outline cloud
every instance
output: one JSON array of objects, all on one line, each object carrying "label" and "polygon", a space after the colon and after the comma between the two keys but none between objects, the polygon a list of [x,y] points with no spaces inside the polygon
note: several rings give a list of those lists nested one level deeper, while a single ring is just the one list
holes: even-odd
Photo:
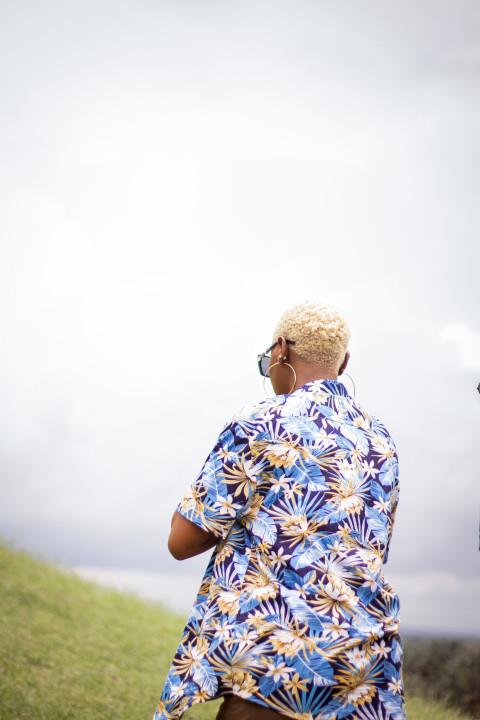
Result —
[{"label": "cloud", "polygon": [[416,632],[451,633],[480,637],[480,623],[478,619],[478,608],[480,601],[480,578],[458,576],[451,573],[426,572],[416,573],[387,573],[387,578],[398,594],[400,599],[403,632],[412,633]]},{"label": "cloud", "polygon": [[[5,111],[0,119],[4,210],[0,251],[0,530],[27,545],[71,564],[167,571],[166,535],[174,506],[192,480],[226,419],[246,402],[263,394],[254,356],[265,347],[282,309],[302,297],[327,297],[345,308],[353,328],[351,372],[357,387],[357,399],[385,421],[399,446],[403,494],[389,564],[399,572],[454,569],[465,576],[477,571],[476,446],[479,398],[464,370],[480,367],[477,328],[479,243],[475,242],[478,187],[478,97],[473,88],[479,46],[470,0],[405,3],[392,10],[378,1],[346,12],[325,2],[203,3],[117,3],[113,23],[110,7],[87,2],[80,8],[49,0],[45,3],[12,4],[0,27],[0,77],[5,87]],[[437,358],[426,373],[418,358]]]},{"label": "cloud", "polygon": [[476,370],[480,372],[480,335],[465,324],[461,323],[455,323],[444,326],[441,332],[441,339],[446,342],[453,343],[457,348],[460,358],[461,369],[465,371]]}]

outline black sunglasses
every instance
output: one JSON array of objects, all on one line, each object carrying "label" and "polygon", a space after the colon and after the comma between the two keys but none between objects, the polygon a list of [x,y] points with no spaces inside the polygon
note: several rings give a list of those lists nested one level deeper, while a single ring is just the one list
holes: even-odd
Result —
[{"label": "black sunglasses", "polygon": [[[262,376],[266,377],[268,372],[270,360],[270,354],[272,350],[278,343],[278,341],[270,346],[265,352],[257,356],[258,365],[260,373]],[[296,341],[287,340],[285,341],[289,344],[294,345]]]}]

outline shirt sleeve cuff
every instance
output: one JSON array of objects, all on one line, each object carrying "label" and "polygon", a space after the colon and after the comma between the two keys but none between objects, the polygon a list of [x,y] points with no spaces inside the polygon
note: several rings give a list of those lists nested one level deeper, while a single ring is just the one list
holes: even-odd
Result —
[{"label": "shirt sleeve cuff", "polygon": [[201,515],[190,508],[186,508],[180,503],[175,510],[186,519],[201,529],[218,538],[218,540],[224,539],[227,536],[228,532],[219,522],[212,519],[209,523],[209,519]]}]

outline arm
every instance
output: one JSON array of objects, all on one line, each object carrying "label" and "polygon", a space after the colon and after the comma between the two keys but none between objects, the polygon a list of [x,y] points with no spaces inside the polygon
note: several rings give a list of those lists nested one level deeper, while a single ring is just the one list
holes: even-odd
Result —
[{"label": "arm", "polygon": [[168,542],[168,548],[173,557],[178,560],[183,560],[194,556],[200,554],[213,547],[222,539],[202,529],[185,518],[179,513],[175,511],[172,518],[171,526],[171,530]]}]

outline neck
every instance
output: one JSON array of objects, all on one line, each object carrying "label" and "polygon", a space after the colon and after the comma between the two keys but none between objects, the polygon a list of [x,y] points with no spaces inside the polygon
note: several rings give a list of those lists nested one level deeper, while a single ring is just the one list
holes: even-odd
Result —
[{"label": "neck", "polygon": [[315,380],[337,380],[338,374],[333,371],[332,369],[325,366],[315,365],[299,360],[296,361],[295,368],[297,379],[296,384],[296,388],[300,387]]}]

